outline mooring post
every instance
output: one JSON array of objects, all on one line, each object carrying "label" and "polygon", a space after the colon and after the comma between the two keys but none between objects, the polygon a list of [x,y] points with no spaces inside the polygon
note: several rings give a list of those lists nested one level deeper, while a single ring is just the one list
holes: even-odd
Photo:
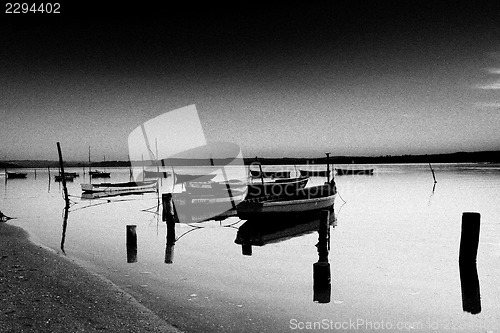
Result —
[{"label": "mooring post", "polygon": [[461,283],[462,299],[462,304],[463,310],[472,314],[477,314],[481,312],[480,287],[477,272],[477,252],[479,243],[480,225],[480,214],[476,212],[463,212],[462,219],[461,234],[459,256],[459,267]]},{"label": "mooring post", "polygon": [[162,194],[163,216],[163,221],[166,221],[167,226],[166,245],[165,254],[165,258],[164,262],[169,264],[173,263],[174,251],[174,247],[176,239],[175,230],[175,224],[177,220],[175,208],[173,200],[172,193],[166,193]]},{"label": "mooring post", "polygon": [[251,256],[252,254],[252,245],[250,244],[242,244],[242,254],[247,256]]},{"label": "mooring post", "polygon": [[330,153],[325,153],[326,155],[327,172],[326,178],[327,176],[327,181],[325,182],[329,183],[330,181],[330,172],[329,157]]},{"label": "mooring post", "polygon": [[[57,142],[57,146],[59,158],[60,168],[62,179],[63,189],[66,205],[66,209],[69,209],[70,204],[68,192],[66,184],[66,180],[65,175],[63,161],[62,153],[60,144],[61,143]],[[50,178],[50,173],[49,176]]]},{"label": "mooring post", "polygon": [[126,237],[127,259],[127,263],[133,263],[137,262],[137,238],[136,225],[127,225],[126,228]]},{"label": "mooring post", "polygon": [[330,265],[328,261],[329,245],[329,218],[330,214],[329,210],[322,210],[321,212],[318,233],[319,234],[317,247],[318,253],[318,262],[313,264],[313,289],[314,293],[313,297],[313,301],[320,303],[329,303],[331,295],[331,278]]}]

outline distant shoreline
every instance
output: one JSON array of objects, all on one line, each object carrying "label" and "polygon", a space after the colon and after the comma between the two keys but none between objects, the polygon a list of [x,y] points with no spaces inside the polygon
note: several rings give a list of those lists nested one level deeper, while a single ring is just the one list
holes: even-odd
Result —
[{"label": "distant shoreline", "polygon": [[[500,163],[500,151],[482,151],[478,152],[460,152],[440,154],[402,155],[394,156],[390,155],[380,156],[331,156],[329,160],[331,164],[389,164],[412,163]],[[310,158],[294,158],[286,157],[284,158],[257,158],[262,165],[326,164],[326,157]],[[40,160],[15,160],[17,161],[0,162],[0,169],[25,168],[58,168],[60,164],[56,161]],[[170,159],[166,161],[166,165],[173,166],[188,166],[209,165],[205,159]],[[95,168],[110,167],[130,167],[130,161],[107,161],[105,162],[93,162],[91,166]],[[68,167],[88,167],[88,162],[76,161],[68,161],[63,164]],[[230,162],[234,162],[234,159],[214,159],[214,165],[226,165]],[[255,157],[242,159],[245,165],[250,165],[256,161]],[[151,165],[155,162],[145,161],[146,165]],[[135,165],[140,165],[142,162],[134,162]]]}]

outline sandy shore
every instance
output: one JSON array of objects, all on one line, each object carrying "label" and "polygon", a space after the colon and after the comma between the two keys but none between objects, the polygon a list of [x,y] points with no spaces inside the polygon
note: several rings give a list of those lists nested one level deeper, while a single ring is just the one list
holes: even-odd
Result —
[{"label": "sandy shore", "polygon": [[30,241],[27,233],[20,228],[1,222],[0,227],[0,332],[147,332],[180,332],[109,281],[89,272],[63,256],[35,244]]}]

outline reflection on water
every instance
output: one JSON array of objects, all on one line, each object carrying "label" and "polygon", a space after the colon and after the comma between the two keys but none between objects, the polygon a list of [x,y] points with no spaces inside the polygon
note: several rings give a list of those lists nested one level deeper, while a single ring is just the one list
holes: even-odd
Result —
[{"label": "reflection on water", "polygon": [[[72,204],[65,219],[61,186],[52,184],[47,172],[38,171],[36,181],[33,170],[28,170],[28,179],[1,181],[0,211],[17,219],[8,222],[29,229],[44,244],[90,264],[94,270],[108,278],[181,328],[197,332],[236,331],[255,332],[270,331],[289,332],[291,319],[314,322],[326,319],[341,322],[359,319],[375,322],[410,322],[423,325],[421,331],[429,331],[430,324],[440,332],[454,326],[468,332],[483,332],[500,327],[499,311],[500,237],[500,168],[495,165],[432,165],[440,186],[433,188],[433,178],[427,164],[417,165],[376,165],[371,177],[349,176],[336,177],[339,195],[334,208],[338,224],[330,236],[331,244],[327,258],[330,266],[330,290],[323,288],[323,293],[316,293],[312,271],[320,256],[313,246],[318,243],[318,223],[292,225],[289,220],[251,226],[252,222],[229,217],[222,222],[194,222],[189,224],[175,224],[175,242],[169,241],[166,222],[161,221],[161,201],[156,193],[116,197],[82,199],[79,184],[83,179],[67,184]],[[460,238],[460,216],[466,211],[481,212],[481,227],[476,270],[466,269],[474,277],[468,281],[456,267]],[[138,258],[135,264],[126,264],[126,225],[136,225]],[[479,280],[481,285],[480,311],[463,312],[463,295],[479,295]],[[128,181],[129,169],[111,169],[111,182]],[[167,178],[163,182],[163,189],[182,191]],[[324,178],[311,178],[309,186],[323,184]],[[473,294],[458,286],[473,286],[478,282]],[[246,249],[235,240],[245,240]],[[311,285],[315,301],[311,303]],[[64,233],[61,238],[61,219]],[[184,173],[196,173],[195,169]]]}]

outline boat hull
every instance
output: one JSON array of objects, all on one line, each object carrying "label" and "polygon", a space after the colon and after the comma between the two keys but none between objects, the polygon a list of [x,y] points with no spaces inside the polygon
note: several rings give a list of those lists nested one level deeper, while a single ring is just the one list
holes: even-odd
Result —
[{"label": "boat hull", "polygon": [[300,172],[301,176],[306,177],[329,177],[330,175],[329,171],[323,170],[300,170]]},{"label": "boat hull", "polygon": [[374,169],[338,169],[337,167],[336,171],[337,175],[373,175]]},{"label": "boat hull", "polygon": [[168,178],[169,174],[168,172],[164,171],[149,171],[145,170],[143,173],[145,178]]},{"label": "boat hull", "polygon": [[288,171],[264,171],[250,170],[251,176],[255,178],[261,178],[259,177],[268,178],[290,178],[292,172]]},{"label": "boat hull", "polygon": [[7,179],[23,179],[27,178],[27,174],[25,173],[15,173],[7,172]]},{"label": "boat hull", "polygon": [[237,208],[238,217],[245,220],[275,217],[297,216],[303,214],[310,214],[324,209],[328,209],[332,207],[334,203],[336,194],[336,190],[334,186],[326,185],[298,190],[294,195],[278,197],[248,199],[239,204]]},{"label": "boat hull", "polygon": [[117,183],[113,184],[113,183],[87,184],[81,184],[81,188],[83,192],[90,193],[127,193],[139,193],[149,191],[157,191],[157,181],[150,181],[148,182],[139,182]]},{"label": "boat hull", "polygon": [[263,183],[255,182],[251,184],[248,184],[248,191],[247,198],[255,198],[264,196],[275,195],[283,195],[292,194],[306,186],[309,179],[308,177],[295,178],[284,180],[277,180],[273,182],[265,182]]}]

